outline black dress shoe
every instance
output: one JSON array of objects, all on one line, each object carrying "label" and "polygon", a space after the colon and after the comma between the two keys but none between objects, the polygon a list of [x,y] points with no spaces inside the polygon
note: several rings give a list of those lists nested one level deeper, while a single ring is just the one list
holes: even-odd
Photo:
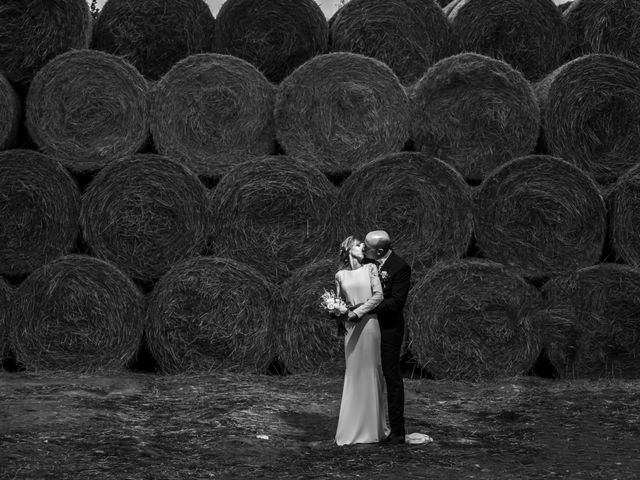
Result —
[{"label": "black dress shoe", "polygon": [[399,435],[391,434],[386,437],[380,442],[381,444],[390,445],[395,445],[404,444],[405,442],[405,436],[403,435]]}]

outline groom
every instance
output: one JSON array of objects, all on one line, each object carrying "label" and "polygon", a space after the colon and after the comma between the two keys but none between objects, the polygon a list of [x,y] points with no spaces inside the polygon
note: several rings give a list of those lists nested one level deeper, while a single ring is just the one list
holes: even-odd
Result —
[{"label": "groom", "polygon": [[382,441],[382,443],[397,444],[405,444],[404,397],[404,389],[400,363],[400,356],[404,333],[404,325],[403,310],[410,287],[411,275],[411,269],[409,265],[391,250],[391,240],[386,231],[371,231],[366,235],[364,243],[364,254],[367,259],[373,260],[377,264],[383,291],[384,299],[372,312],[377,314],[381,332],[381,353],[382,367],[386,383],[391,434]]}]

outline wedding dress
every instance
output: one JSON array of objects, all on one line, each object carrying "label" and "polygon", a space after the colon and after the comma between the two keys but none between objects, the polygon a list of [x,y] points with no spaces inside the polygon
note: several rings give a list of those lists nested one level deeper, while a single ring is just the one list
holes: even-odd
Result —
[{"label": "wedding dress", "polygon": [[346,366],[338,425],[335,440],[338,445],[378,442],[390,433],[387,406],[387,398],[381,362],[380,329],[377,317],[369,312],[382,301],[383,295],[375,264],[368,264],[354,270],[341,270],[336,275],[337,292],[350,305],[361,305],[354,310],[361,317],[359,321],[353,322],[349,321],[345,322],[347,333],[345,337],[345,354]]}]

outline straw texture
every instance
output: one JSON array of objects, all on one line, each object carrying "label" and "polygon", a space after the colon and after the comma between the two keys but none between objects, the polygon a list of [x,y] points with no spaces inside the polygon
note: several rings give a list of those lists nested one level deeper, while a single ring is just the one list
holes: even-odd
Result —
[{"label": "straw texture", "polygon": [[541,299],[536,289],[504,266],[483,260],[476,259],[440,264],[432,269],[412,287],[407,304],[407,324],[411,340],[409,347],[420,364],[429,370],[437,378],[475,380],[520,375],[533,365],[541,349],[539,308]]},{"label": "straw texture", "polygon": [[276,292],[274,286],[256,270],[245,264],[227,258],[197,257],[177,264],[161,278],[151,294],[147,311],[146,330],[149,349],[163,371],[172,373],[187,372],[208,372],[221,369],[249,372],[263,372],[272,358],[271,351],[273,343],[271,339],[272,314]]},{"label": "straw texture", "polygon": [[628,60],[609,55],[590,54],[571,61],[558,68],[535,86],[541,110],[542,136],[542,147],[545,152],[571,162],[594,176],[597,181],[604,184],[613,182],[624,172],[640,161],[640,67]]},{"label": "straw texture", "polygon": [[515,267],[526,277],[542,277],[564,273],[598,262],[602,251],[606,232],[606,210],[604,201],[595,182],[576,167],[558,158],[539,155],[531,155],[514,160],[493,171],[475,193],[475,234],[479,248],[486,258]]},{"label": "straw texture", "polygon": [[199,175],[209,177],[219,177],[235,164],[251,157],[271,154],[274,150],[275,138],[273,115],[275,88],[256,68],[243,60],[230,56],[215,54],[197,54],[180,61],[155,85],[152,94],[150,120],[154,144],[160,153],[178,159]]},{"label": "straw texture", "polygon": [[202,0],[107,0],[96,19],[91,48],[120,56],[127,59],[148,79],[156,80],[169,70],[176,62],[192,54],[214,51],[215,35],[215,20],[206,2]]},{"label": "straw texture", "polygon": [[70,252],[79,233],[80,190],[73,178],[55,159],[40,153],[28,150],[8,150],[0,153],[0,275],[25,275],[51,260]]},{"label": "straw texture", "polygon": [[0,70],[9,80],[18,84],[28,84],[45,64],[58,55],[73,49],[88,48],[91,36],[91,17],[88,4],[85,0],[3,0],[0,4]]},{"label": "straw texture", "polygon": [[14,147],[16,142],[17,136],[22,114],[22,109],[19,97],[16,92],[6,78],[0,72],[0,151]]},{"label": "straw texture", "polygon": [[454,53],[457,48],[457,40],[452,27],[439,5],[433,0],[351,0],[342,6],[329,21],[329,38],[330,50],[335,52],[343,51],[356,53],[375,58],[387,64],[397,75],[403,84],[410,84],[421,77],[429,66],[442,58]]},{"label": "straw texture", "polygon": [[9,330],[13,323],[13,300],[14,296],[11,288],[4,280],[0,278],[0,361],[8,352],[10,344],[10,337]]},{"label": "straw texture", "polygon": [[93,180],[83,196],[80,221],[84,237],[93,255],[113,263],[133,278],[145,281],[155,281],[176,262],[186,258],[195,256],[205,249],[209,224],[209,209],[206,189],[194,173],[178,162],[163,156],[151,154],[142,154],[117,160],[102,170]]},{"label": "straw texture", "polygon": [[610,241],[617,260],[640,268],[640,166],[636,165],[623,175],[606,192],[606,201],[608,209],[609,233]]},{"label": "straw texture", "polygon": [[337,173],[349,171],[380,155],[400,151],[409,137],[408,128],[409,117],[407,96],[397,77],[388,66],[377,60],[357,54],[339,52],[315,57],[296,70],[280,85],[276,98],[275,114],[277,139],[288,154],[311,162],[324,173]]},{"label": "straw texture", "polygon": [[334,247],[335,238],[330,230],[329,211],[338,191],[322,173],[309,163],[287,156],[272,156],[238,165],[222,178],[212,193],[213,220],[211,229],[212,241],[212,250],[218,256],[225,256],[249,263],[273,281],[279,282],[290,275],[291,271],[325,255]]},{"label": "straw texture", "polygon": [[134,284],[119,270],[105,261],[82,255],[70,255],[58,259],[41,267],[30,275],[18,288],[16,326],[11,332],[17,360],[31,370],[51,370],[58,369],[75,371],[113,370],[122,369],[135,357],[142,333],[143,297]]},{"label": "straw texture", "polygon": [[326,53],[328,46],[328,26],[324,14],[316,2],[312,0],[226,0],[218,12],[216,28],[216,52],[231,55],[244,59],[254,65],[272,82],[279,83],[297,67],[316,55]]},{"label": "straw texture", "polygon": [[147,104],[147,83],[135,68],[124,59],[95,50],[77,50],[58,56],[39,71],[30,87],[26,103],[26,124],[30,135],[40,150],[55,157],[72,171],[82,172],[100,169],[115,159],[141,151],[147,144],[149,134]]},{"label": "straw texture", "polygon": [[522,74],[504,62],[482,55],[471,53],[464,53],[443,59],[431,67],[413,88],[411,96],[411,132],[415,149],[445,160],[463,174],[468,180],[479,181],[489,172],[498,166],[516,157],[532,153],[537,143],[540,121],[540,113],[536,97],[532,87]]},{"label": "straw texture", "polygon": [[640,270],[631,266],[615,264],[602,264],[578,270],[575,274],[565,277],[556,278],[544,285],[543,292],[548,304],[547,311],[548,319],[545,328],[545,345],[552,362],[561,375],[568,377],[615,377],[640,378],[640,370]]},{"label": "straw texture", "polygon": [[355,170],[341,186],[332,214],[339,238],[344,238],[350,234],[365,235],[368,231],[381,229],[390,232],[393,237],[393,248],[401,253],[414,268],[424,269],[439,260],[460,258],[466,251],[472,236],[472,215],[469,188],[460,174],[444,162],[420,153],[404,152],[379,158]]},{"label": "straw texture", "polygon": [[445,10],[460,40],[461,50],[479,53],[503,60],[522,72],[528,80],[537,80],[561,64],[564,57],[567,38],[566,26],[561,13],[552,0],[461,0],[447,5]]}]

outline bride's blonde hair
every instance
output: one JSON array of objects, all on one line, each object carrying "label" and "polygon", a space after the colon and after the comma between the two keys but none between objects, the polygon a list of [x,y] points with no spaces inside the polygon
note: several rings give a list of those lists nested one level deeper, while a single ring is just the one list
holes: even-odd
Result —
[{"label": "bride's blonde hair", "polygon": [[349,235],[340,245],[340,251],[339,255],[340,261],[340,268],[350,268],[350,260],[349,256],[351,248],[356,244],[360,242],[359,238],[353,235]]}]

